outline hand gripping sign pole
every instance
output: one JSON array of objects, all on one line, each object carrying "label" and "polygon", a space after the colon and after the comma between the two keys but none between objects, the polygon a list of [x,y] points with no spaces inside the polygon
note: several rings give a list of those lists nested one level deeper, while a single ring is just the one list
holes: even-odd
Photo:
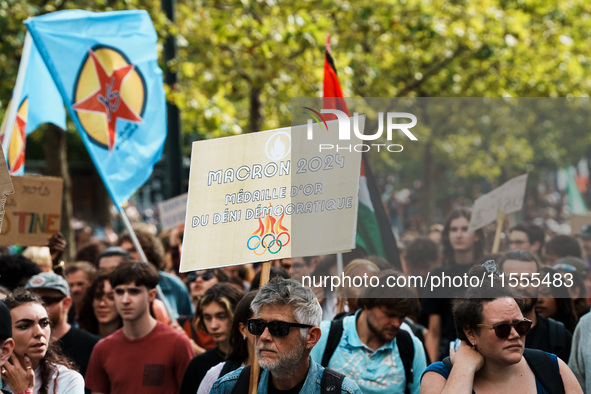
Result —
[{"label": "hand gripping sign pole", "polygon": [[499,206],[497,213],[497,226],[496,230],[493,244],[491,252],[493,254],[497,253],[499,249],[500,244],[500,240],[503,229],[504,224],[507,214],[502,211],[500,207]]}]

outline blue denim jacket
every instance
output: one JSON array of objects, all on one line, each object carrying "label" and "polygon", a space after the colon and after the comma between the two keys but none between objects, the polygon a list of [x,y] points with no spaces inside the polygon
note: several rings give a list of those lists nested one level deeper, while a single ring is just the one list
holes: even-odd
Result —
[{"label": "blue denim jacket", "polygon": [[[321,394],[321,381],[324,370],[322,366],[310,359],[310,367],[305,381],[300,393],[311,394]],[[216,381],[213,386],[210,393],[215,394],[230,394],[232,391],[243,368],[240,368],[224,376]],[[363,394],[356,383],[345,376],[341,390],[341,394]],[[271,373],[267,370],[262,370],[262,373],[257,392],[257,394],[267,394],[268,381]]]}]

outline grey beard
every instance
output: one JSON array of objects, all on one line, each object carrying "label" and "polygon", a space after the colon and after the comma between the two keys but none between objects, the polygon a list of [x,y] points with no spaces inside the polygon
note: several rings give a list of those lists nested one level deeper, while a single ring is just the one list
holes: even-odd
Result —
[{"label": "grey beard", "polygon": [[[271,372],[277,372],[281,371],[284,372],[288,371],[299,364],[302,359],[304,355],[304,348],[303,343],[301,346],[292,348],[286,352],[282,354],[279,360],[273,361],[267,361],[259,359],[259,364],[262,368],[270,371]],[[257,348],[257,359],[259,352]]]}]

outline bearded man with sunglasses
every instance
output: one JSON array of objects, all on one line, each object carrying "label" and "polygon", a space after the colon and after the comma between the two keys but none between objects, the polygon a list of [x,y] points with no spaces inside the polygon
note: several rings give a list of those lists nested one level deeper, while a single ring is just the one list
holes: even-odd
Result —
[{"label": "bearded man with sunglasses", "polygon": [[30,278],[25,287],[29,289],[34,293],[41,297],[51,323],[51,340],[59,343],[64,354],[73,361],[74,361],[80,370],[81,376],[85,376],[89,360],[94,347],[100,339],[98,336],[89,333],[72,326],[68,321],[68,315],[73,302],[70,296],[70,288],[68,282],[61,276],[54,273],[41,273]]},{"label": "bearded man with sunglasses", "polygon": [[[248,321],[248,331],[255,336],[255,348],[258,361],[262,371],[258,385],[258,394],[273,393],[291,393],[320,394],[323,388],[332,385],[340,389],[340,393],[361,393],[359,387],[350,379],[333,371],[325,369],[310,358],[310,352],[320,338],[321,333],[319,327],[323,311],[312,291],[293,279],[275,278],[259,290],[251,305],[255,318]],[[217,394],[248,393],[249,367],[237,369],[214,382],[211,393]]]},{"label": "bearded man with sunglasses", "polygon": [[149,306],[156,296],[156,287],[160,279],[157,271],[151,265],[141,262],[124,262],[116,267],[109,279],[114,292],[115,306],[123,322],[123,327],[99,341],[92,353],[86,378],[86,386],[94,393],[126,394],[133,393],[151,394],[170,393],[178,393],[184,373],[194,354],[189,340],[183,333],[155,320],[150,314]]}]

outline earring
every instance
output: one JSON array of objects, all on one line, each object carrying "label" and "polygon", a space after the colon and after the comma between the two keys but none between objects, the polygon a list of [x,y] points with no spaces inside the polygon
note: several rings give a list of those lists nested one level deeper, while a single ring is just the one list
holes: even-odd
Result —
[{"label": "earring", "polygon": [[243,340],[246,340],[246,335],[243,335]]}]

